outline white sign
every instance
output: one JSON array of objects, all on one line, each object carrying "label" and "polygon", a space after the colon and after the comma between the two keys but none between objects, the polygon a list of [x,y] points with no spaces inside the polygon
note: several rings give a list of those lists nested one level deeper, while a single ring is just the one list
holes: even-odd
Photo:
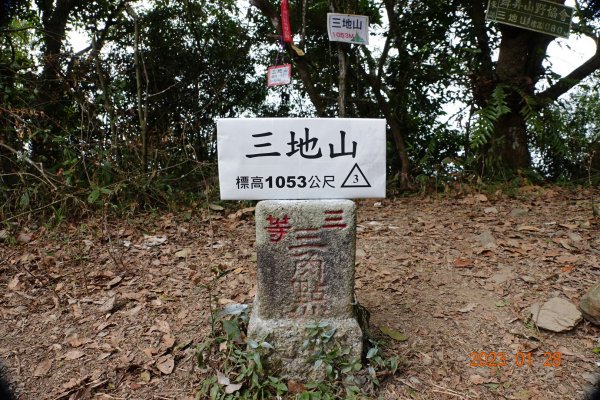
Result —
[{"label": "white sign", "polygon": [[386,179],[386,125],[384,119],[299,119],[285,118],[243,119],[220,119],[217,124],[217,135],[220,193],[223,200],[302,199],[347,198],[366,198],[385,197]]},{"label": "white sign", "polygon": [[272,66],[268,67],[267,78],[267,84],[269,87],[279,85],[283,85],[290,84],[291,80],[291,64],[284,64],[282,65]]},{"label": "white sign", "polygon": [[328,35],[330,41],[335,41],[367,45],[369,38],[369,21],[368,16],[346,14],[328,13],[327,18]]}]

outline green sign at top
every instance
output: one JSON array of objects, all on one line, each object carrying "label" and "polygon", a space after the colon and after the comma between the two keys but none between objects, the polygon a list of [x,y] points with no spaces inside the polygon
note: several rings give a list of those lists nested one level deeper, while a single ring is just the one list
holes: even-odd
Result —
[{"label": "green sign at top", "polygon": [[542,0],[489,0],[486,16],[487,20],[509,25],[550,35],[559,37],[568,38],[574,9],[560,4]]}]

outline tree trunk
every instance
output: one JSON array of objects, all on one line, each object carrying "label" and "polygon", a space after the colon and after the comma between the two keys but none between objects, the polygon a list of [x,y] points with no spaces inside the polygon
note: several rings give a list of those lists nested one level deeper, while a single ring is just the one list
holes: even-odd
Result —
[{"label": "tree trunk", "polygon": [[[148,76],[145,70],[144,60],[139,48],[140,42],[140,38],[139,19],[133,8],[128,7],[127,11],[134,20],[134,61],[136,76],[136,89],[137,107],[140,129],[140,133],[142,144],[142,170],[146,171],[148,167],[148,142],[147,119],[147,106]],[[142,73],[144,73],[146,80],[146,89],[144,97],[142,94]]]},{"label": "tree trunk", "polygon": [[514,171],[531,168],[531,158],[528,146],[528,137],[525,117],[520,113],[524,105],[524,96],[533,97],[535,85],[543,71],[542,63],[546,53],[547,47],[554,37],[503,25],[499,56],[496,68],[497,83],[504,85],[506,92],[506,99],[510,112],[500,117],[495,123],[492,144],[492,151],[496,152],[501,158],[500,162],[504,169]]},{"label": "tree trunk", "polygon": [[[410,180],[410,162],[402,132],[404,127],[383,92],[382,73],[375,74],[375,68],[371,68],[371,73],[367,72],[359,63],[356,70],[369,85],[375,97],[378,106],[390,127],[393,141],[400,163],[398,170],[399,174],[399,189],[404,190],[413,189]],[[367,64],[373,66],[375,61],[367,48],[362,49],[367,59]],[[379,70],[381,73],[384,60],[380,58]],[[387,49],[389,41],[386,41],[385,49]],[[388,50],[384,50],[385,55]]]},{"label": "tree trunk", "polygon": [[409,180],[410,164],[405,143],[402,134],[401,125],[397,118],[394,114],[390,105],[384,96],[381,90],[381,83],[378,78],[368,74],[361,67],[359,70],[369,83],[376,98],[378,104],[391,130],[392,136],[401,164],[399,170],[399,189],[404,190],[411,189],[410,178]]},{"label": "tree trunk", "polygon": [[[524,117],[520,113],[524,105],[524,96],[527,96],[529,105],[538,110],[551,104],[571,88],[600,68],[600,38],[596,36],[597,49],[594,55],[568,75],[563,77],[541,93],[535,94],[535,85],[544,72],[542,65],[549,43],[556,39],[552,36],[542,34],[501,24],[497,25],[501,32],[501,38],[498,60],[495,67],[491,61],[492,49],[485,20],[484,1],[465,1],[463,3],[473,24],[473,35],[479,51],[476,55],[477,66],[472,77],[473,98],[478,107],[483,108],[488,105],[494,89],[501,84],[505,90],[507,105],[511,110],[497,120],[494,127],[493,139],[487,149],[501,157],[500,164],[505,170],[516,170],[531,167],[531,156],[528,150],[529,138]],[[564,4],[564,0],[548,0],[558,4]]]},{"label": "tree trunk", "polygon": [[495,137],[501,139],[496,149],[502,161],[502,165],[507,168],[514,171],[521,169],[527,169],[531,167],[531,158],[528,146],[528,140],[525,121],[523,116],[518,112],[513,111],[508,114],[504,115],[497,121],[494,132]]},{"label": "tree trunk", "polygon": [[44,114],[44,119],[37,134],[32,137],[32,158],[37,161],[45,163],[48,168],[56,167],[60,159],[60,153],[59,146],[52,140],[63,133],[61,129],[65,115],[65,109],[63,80],[61,76],[61,62],[62,46],[65,36],[68,19],[77,2],[70,0],[58,0],[54,6],[53,1],[43,0],[38,0],[37,5],[42,14],[44,52],[42,60],[43,66],[40,82],[39,96],[37,100],[37,105]]}]

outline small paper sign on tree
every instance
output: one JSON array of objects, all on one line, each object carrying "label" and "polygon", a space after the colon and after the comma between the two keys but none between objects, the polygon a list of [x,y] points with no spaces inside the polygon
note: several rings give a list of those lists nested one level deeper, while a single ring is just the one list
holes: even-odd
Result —
[{"label": "small paper sign on tree", "polygon": [[291,64],[282,64],[268,67],[267,78],[267,83],[268,87],[282,85],[286,85],[291,83]]}]

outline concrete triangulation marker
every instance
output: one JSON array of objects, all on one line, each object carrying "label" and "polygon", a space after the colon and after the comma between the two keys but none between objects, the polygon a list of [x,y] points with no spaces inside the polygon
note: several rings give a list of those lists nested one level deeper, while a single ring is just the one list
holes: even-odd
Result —
[{"label": "concrete triangulation marker", "polygon": [[327,331],[335,331],[332,341],[349,351],[348,358],[361,357],[363,334],[353,312],[356,223],[355,204],[349,200],[322,200],[314,201],[292,200],[260,201],[256,208],[257,262],[257,292],[248,327],[248,338],[258,341],[266,340],[275,350],[266,363],[291,378],[305,381],[323,376],[323,370],[315,367],[310,358],[314,350],[305,346],[310,326],[316,323],[327,324]]}]

